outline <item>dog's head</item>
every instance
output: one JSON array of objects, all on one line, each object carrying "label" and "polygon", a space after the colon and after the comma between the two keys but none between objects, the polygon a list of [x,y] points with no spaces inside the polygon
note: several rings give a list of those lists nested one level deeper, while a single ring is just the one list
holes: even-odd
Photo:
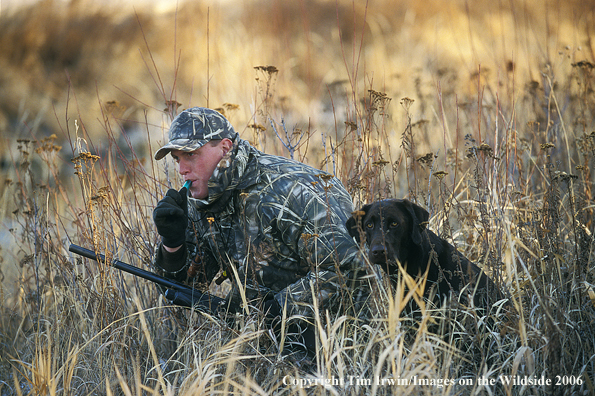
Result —
[{"label": "dog's head", "polygon": [[409,251],[422,244],[422,234],[429,218],[429,213],[424,209],[408,200],[400,199],[387,199],[363,206],[347,221],[346,226],[351,236],[361,243],[362,238],[367,242],[369,249],[369,258],[372,263],[381,264],[398,260],[404,264]]}]

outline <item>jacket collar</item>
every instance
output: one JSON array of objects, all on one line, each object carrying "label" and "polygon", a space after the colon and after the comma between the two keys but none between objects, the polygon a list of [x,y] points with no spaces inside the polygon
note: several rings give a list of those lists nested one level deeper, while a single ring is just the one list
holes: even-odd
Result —
[{"label": "jacket collar", "polygon": [[219,163],[208,183],[209,196],[205,199],[196,199],[189,197],[189,201],[197,210],[218,213],[223,211],[231,204],[230,200],[236,191],[244,189],[259,182],[260,178],[259,166],[257,158],[261,153],[250,145],[249,142],[238,137],[232,149]]}]

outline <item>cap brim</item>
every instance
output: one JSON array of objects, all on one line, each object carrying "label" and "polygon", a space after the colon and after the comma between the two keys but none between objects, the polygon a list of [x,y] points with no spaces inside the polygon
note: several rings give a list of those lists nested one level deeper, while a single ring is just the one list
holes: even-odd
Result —
[{"label": "cap brim", "polygon": [[177,139],[171,141],[167,144],[162,147],[156,152],[154,156],[155,160],[159,160],[165,157],[170,151],[174,150],[189,151],[193,151],[198,149],[204,145],[208,141],[206,140]]}]

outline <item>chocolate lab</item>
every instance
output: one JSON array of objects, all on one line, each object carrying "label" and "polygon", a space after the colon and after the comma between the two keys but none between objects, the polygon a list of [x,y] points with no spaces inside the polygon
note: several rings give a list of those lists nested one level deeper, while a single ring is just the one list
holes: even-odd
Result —
[{"label": "chocolate lab", "polygon": [[481,269],[465,257],[453,246],[426,228],[429,214],[425,209],[405,199],[387,199],[364,206],[347,221],[346,225],[352,237],[359,241],[364,238],[369,248],[369,259],[372,263],[381,265],[392,276],[398,273],[397,260],[413,278],[424,274],[429,267],[425,293],[433,285],[437,285],[439,296],[446,296],[451,290],[459,292],[468,283],[467,293],[473,293],[473,300],[476,307],[488,308],[495,302],[503,298],[495,283],[483,273]]}]

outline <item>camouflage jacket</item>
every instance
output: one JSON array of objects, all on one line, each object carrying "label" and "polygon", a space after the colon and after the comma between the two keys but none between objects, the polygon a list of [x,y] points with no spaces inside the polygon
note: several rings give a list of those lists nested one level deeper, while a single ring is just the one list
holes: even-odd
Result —
[{"label": "camouflage jacket", "polygon": [[228,156],[222,160],[209,181],[209,198],[205,200],[189,198],[189,226],[187,230],[184,264],[181,268],[172,266],[159,248],[155,264],[172,277],[189,282],[186,270],[194,265],[199,267],[193,281],[209,284],[219,272],[224,271],[236,286],[229,297],[239,303],[238,279],[248,299],[257,299],[266,296],[273,296],[282,307],[286,306],[289,314],[311,316],[315,299],[319,306],[336,310],[346,296],[344,291],[356,289],[365,270],[359,247],[349,235],[345,223],[353,211],[351,197],[338,179],[313,167],[282,157],[262,153],[243,140],[238,138]]}]

